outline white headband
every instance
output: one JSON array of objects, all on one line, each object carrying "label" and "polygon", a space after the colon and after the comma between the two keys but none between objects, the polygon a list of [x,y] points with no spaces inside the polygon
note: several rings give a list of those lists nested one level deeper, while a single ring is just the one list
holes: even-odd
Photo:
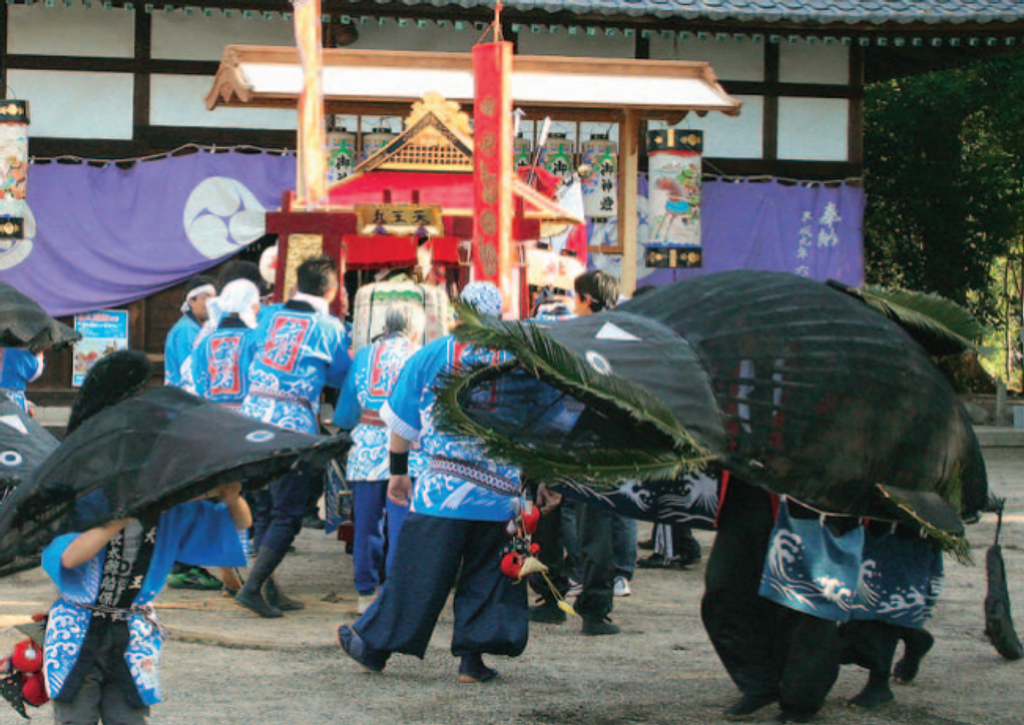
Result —
[{"label": "white headband", "polygon": [[204,284],[193,289],[188,292],[180,308],[181,312],[184,314],[189,311],[189,305],[190,301],[203,294],[217,295],[216,287],[212,284]]}]

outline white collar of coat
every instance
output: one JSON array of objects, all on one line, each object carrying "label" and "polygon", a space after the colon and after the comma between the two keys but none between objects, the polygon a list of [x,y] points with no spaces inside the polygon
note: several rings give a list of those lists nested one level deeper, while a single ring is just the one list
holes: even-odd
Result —
[{"label": "white collar of coat", "polygon": [[329,303],[324,298],[307,294],[300,292],[296,292],[290,300],[295,301],[304,302],[311,305],[317,311],[325,315],[330,315]]}]

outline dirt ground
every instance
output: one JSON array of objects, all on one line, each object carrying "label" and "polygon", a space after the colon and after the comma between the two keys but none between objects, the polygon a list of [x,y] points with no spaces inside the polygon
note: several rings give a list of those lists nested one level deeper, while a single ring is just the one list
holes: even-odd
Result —
[{"label": "dirt ground", "polygon": [[[159,601],[160,616],[172,636],[165,649],[163,676],[166,701],[152,709],[155,725],[282,723],[297,725],[401,723],[424,725],[492,723],[555,725],[603,725],[615,723],[725,723],[720,712],[737,694],[705,635],[698,616],[703,574],[701,566],[685,571],[637,570],[631,597],[617,600],[613,617],[624,629],[617,637],[580,637],[578,620],[562,625],[533,625],[527,653],[516,659],[493,658],[502,675],[492,683],[468,685],[456,681],[456,662],[448,652],[451,629],[450,607],[443,615],[424,661],[397,655],[381,675],[368,674],[341,654],[333,635],[338,624],[354,620],[355,593],[351,583],[351,560],[340,543],[320,532],[304,530],[280,577],[282,588],[310,604],[306,610],[278,620],[261,620],[218,594],[166,590]],[[818,722],[858,725],[897,723],[1024,725],[1024,661],[1008,662],[999,657],[983,635],[984,555],[994,536],[993,515],[968,528],[976,565],[964,568],[947,558],[944,594],[929,627],[937,641],[913,686],[896,688],[897,702],[866,714],[843,706],[862,687],[867,674],[853,667],[845,667]],[[1018,629],[1024,631],[1024,448],[986,449],[992,492],[1009,500],[1001,538],[1014,602],[1018,607]],[[49,605],[55,590],[37,569],[0,581],[0,652],[8,652],[19,637],[9,625]],[[12,709],[0,705],[0,725],[24,722]],[[778,709],[765,708],[750,722],[773,722]],[[51,721],[48,706],[32,712],[36,721]],[[714,534],[702,532],[697,537],[708,547]]]}]

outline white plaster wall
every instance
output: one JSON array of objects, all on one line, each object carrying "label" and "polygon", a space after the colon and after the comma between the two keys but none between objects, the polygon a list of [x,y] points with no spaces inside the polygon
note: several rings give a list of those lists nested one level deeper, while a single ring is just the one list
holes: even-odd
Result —
[{"label": "white plaster wall", "polygon": [[780,44],[780,83],[806,83],[847,85],[850,77],[849,62],[849,47],[838,44],[825,45],[820,43],[811,44],[803,41],[797,42],[784,42]]},{"label": "white plaster wall", "polygon": [[106,9],[97,4],[90,8],[78,3],[65,7],[61,5],[48,8],[43,2],[32,5],[8,5],[8,54],[102,57],[134,57],[134,12],[118,8]]},{"label": "white plaster wall", "polygon": [[261,14],[245,19],[238,10],[228,18],[218,11],[208,17],[198,10],[189,15],[177,10],[171,13],[154,11],[152,15],[152,57],[156,59],[218,61],[222,58],[225,45],[237,44],[295,46],[293,21],[284,19],[276,13],[269,19],[264,19]]},{"label": "white plaster wall", "polygon": [[[704,157],[758,159],[762,157],[763,127],[763,98],[759,96],[736,96],[743,104],[740,116],[731,117],[720,113],[709,113],[702,118],[691,112],[683,121],[672,127],[681,129],[698,129],[704,131]],[[665,122],[651,121],[648,127],[653,130],[667,127]]]},{"label": "white plaster wall", "polygon": [[521,55],[560,56],[609,58],[635,58],[635,38],[627,38],[619,34],[607,37],[602,31],[593,37],[582,33],[571,36],[564,27],[559,33],[553,34],[545,30],[535,34],[525,27],[518,34],[517,53]]},{"label": "white plaster wall", "polygon": [[401,28],[394,19],[387,19],[383,27],[375,20],[365,23],[356,22],[355,26],[359,34],[358,40],[347,48],[355,49],[450,52],[468,53],[483,33],[468,24],[458,31],[450,24],[443,28],[430,24],[424,28],[418,27],[414,21]]},{"label": "white plaster wall", "polygon": [[680,39],[676,34],[671,38],[663,38],[659,33],[650,38],[650,58],[658,60],[678,60],[708,62],[720,80],[745,81],[762,81],[764,77],[764,45],[762,41],[730,38],[719,40],[714,38],[700,39],[696,38]]},{"label": "white plaster wall", "polygon": [[34,137],[54,137],[108,139],[132,139],[133,110],[133,78],[131,74],[57,71],[9,70],[7,74],[7,98],[27,99],[30,103],[30,135]]},{"label": "white plaster wall", "polygon": [[830,161],[847,161],[849,157],[848,135],[849,131],[849,102],[845,99],[827,99],[780,97],[778,120],[778,158],[789,160]]},{"label": "white plaster wall", "polygon": [[288,130],[295,130],[297,126],[297,111],[286,109],[242,108],[220,108],[209,112],[205,105],[205,97],[213,84],[213,78],[204,76],[160,75],[151,77],[150,124],[158,126],[180,126]]}]

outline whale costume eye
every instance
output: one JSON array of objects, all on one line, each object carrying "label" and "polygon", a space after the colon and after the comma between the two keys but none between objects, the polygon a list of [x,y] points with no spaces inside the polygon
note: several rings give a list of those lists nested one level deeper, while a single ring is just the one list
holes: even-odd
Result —
[{"label": "whale costume eye", "polygon": [[21,465],[23,461],[23,457],[19,452],[11,450],[0,452],[0,465],[8,467],[13,467]]}]

